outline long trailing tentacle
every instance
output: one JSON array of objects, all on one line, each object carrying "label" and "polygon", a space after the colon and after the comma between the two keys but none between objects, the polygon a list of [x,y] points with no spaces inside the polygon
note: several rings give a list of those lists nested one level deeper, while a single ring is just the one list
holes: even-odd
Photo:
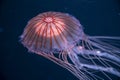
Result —
[{"label": "long trailing tentacle", "polygon": [[[68,61],[67,57],[68,55],[67,56],[68,52],[62,52],[58,54],[55,55],[54,53],[47,54],[45,53],[40,53],[38,52],[36,53],[52,61],[62,67],[66,69],[72,73],[74,75],[80,80],[93,80],[85,74],[83,73],[85,72],[80,71],[82,70],[77,69],[77,67],[73,64]],[[56,56],[57,55],[59,56]]]},{"label": "long trailing tentacle", "polygon": [[[86,69],[85,68],[83,65],[83,64],[80,60],[77,54],[73,51],[69,50],[68,52],[70,53],[68,54],[75,67],[76,67],[78,71],[83,71],[85,75],[86,76],[91,80],[95,80],[101,79],[99,80],[103,80],[105,79],[101,78],[98,76],[94,74],[93,74]],[[98,78],[99,79],[97,79],[97,78]]]},{"label": "long trailing tentacle", "polygon": [[[88,37],[88,39],[87,40],[83,40],[82,39],[82,44],[73,48],[74,53],[75,53],[79,56],[79,55],[83,57],[84,57],[85,60],[89,60],[89,63],[91,60],[91,63],[90,64],[86,63],[82,63],[80,62],[81,65],[83,65],[83,67],[91,69],[98,71],[101,71],[108,79],[113,80],[105,73],[103,72],[105,72],[113,74],[119,77],[120,77],[120,70],[119,70],[114,67],[113,66],[112,64],[116,65],[119,69],[120,67],[120,49],[119,47],[120,37],[112,37],[98,36],[94,36],[92,37]],[[98,60],[99,62],[99,63],[95,61],[93,60]],[[110,43],[108,42],[113,41],[115,42],[111,43],[113,42]],[[100,63],[103,65],[98,64]],[[86,42],[84,43],[83,41],[84,41]],[[77,59],[79,60],[80,60],[80,59]],[[90,73],[92,73],[91,71]],[[82,57],[79,57],[80,58]],[[87,69],[86,70],[87,72]]]},{"label": "long trailing tentacle", "polygon": [[[98,37],[90,37],[90,42],[92,45],[93,46],[97,48],[99,52],[99,54],[97,55],[108,58],[115,61],[115,62],[120,63],[120,37],[104,37],[103,35],[103,39],[100,35],[100,37],[96,36]],[[111,40],[111,42],[105,42],[99,39],[102,38],[103,40],[107,40],[107,41]],[[114,46],[115,44],[119,45],[119,47],[117,46],[118,47]],[[113,41],[115,42],[112,42]],[[111,45],[112,44],[114,45]]]}]

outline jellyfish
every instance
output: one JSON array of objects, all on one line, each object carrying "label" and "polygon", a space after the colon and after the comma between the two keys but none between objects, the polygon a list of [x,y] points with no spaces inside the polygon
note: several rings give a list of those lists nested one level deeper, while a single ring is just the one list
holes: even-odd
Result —
[{"label": "jellyfish", "polygon": [[[37,15],[37,16],[32,18],[28,23],[24,30],[22,35],[20,36],[20,40],[24,47],[25,47],[31,52],[44,57],[52,61],[62,67],[66,69],[70,72],[80,80],[106,80],[103,78],[105,77],[108,80],[112,80],[111,76],[109,76],[109,74],[113,75],[117,77],[120,77],[120,49],[119,47],[120,37],[102,36],[90,36],[84,33],[83,28],[83,27],[79,21],[79,20],[74,17],[71,15],[66,13],[49,11],[50,12],[45,12]],[[103,77],[100,76],[103,75],[104,77]],[[100,75],[97,74],[100,73]]]}]

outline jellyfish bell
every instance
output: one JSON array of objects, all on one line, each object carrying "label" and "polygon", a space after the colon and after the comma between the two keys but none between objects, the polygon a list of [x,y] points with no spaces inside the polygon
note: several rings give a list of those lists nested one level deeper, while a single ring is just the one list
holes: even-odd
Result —
[{"label": "jellyfish bell", "polygon": [[53,52],[55,50],[62,51],[73,45],[73,43],[79,39],[79,36],[83,35],[82,26],[78,23],[79,21],[73,17],[67,14],[62,13],[58,12],[47,12],[45,13],[39,14],[39,15],[30,20],[28,24],[25,29],[21,39],[22,43],[28,48],[35,52],[38,51],[38,52],[43,50],[49,52]]},{"label": "jellyfish bell", "polygon": [[[120,77],[120,71],[110,64],[113,64],[120,68],[119,62],[120,64],[120,58],[119,53],[120,55],[120,51],[119,47],[114,47],[116,46],[107,43],[101,40],[101,39],[116,40],[120,41],[120,37],[115,37],[95,36],[90,36],[86,35],[83,31],[82,26],[78,20],[74,17],[68,14],[59,12],[45,12],[38,15],[30,20],[25,28],[23,33],[21,36],[21,43],[30,51],[39,55],[43,56],[48,59],[61,66],[65,68],[78,78],[80,80],[96,80],[98,79],[105,80],[96,74],[96,70],[97,71],[101,72],[107,79],[112,80],[112,78],[106,74],[108,73],[112,74],[116,76]],[[56,55],[57,53],[57,57]]]}]

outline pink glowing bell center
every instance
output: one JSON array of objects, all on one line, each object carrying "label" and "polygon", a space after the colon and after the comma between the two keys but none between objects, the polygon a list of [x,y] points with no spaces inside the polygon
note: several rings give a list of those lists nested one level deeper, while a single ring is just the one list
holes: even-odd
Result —
[{"label": "pink glowing bell center", "polygon": [[[50,16],[43,18],[42,24],[44,25],[36,27],[36,30],[35,30],[38,35],[41,36],[48,37],[52,37],[60,35],[64,30],[65,29],[64,24],[62,21],[57,21],[56,23],[56,18],[54,17],[50,17],[52,16],[48,17]],[[40,30],[41,32],[39,32]],[[43,31],[44,32],[42,32],[42,31]]]}]

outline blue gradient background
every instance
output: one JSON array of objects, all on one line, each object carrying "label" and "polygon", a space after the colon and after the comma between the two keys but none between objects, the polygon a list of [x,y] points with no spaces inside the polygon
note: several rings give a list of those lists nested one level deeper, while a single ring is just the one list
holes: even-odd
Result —
[{"label": "blue gradient background", "polygon": [[[120,36],[120,5],[119,0],[4,0],[0,1],[0,80],[78,80],[78,79],[65,69],[42,57],[32,53],[28,53],[27,49],[23,47],[23,46],[19,41],[19,37],[22,33],[24,28],[29,20],[33,17],[40,13],[48,11],[56,11],[68,13],[74,16],[78,19],[79,19],[84,28],[85,33],[89,35],[115,36]],[[120,80],[118,77],[111,75],[111,77],[115,80]]]}]

